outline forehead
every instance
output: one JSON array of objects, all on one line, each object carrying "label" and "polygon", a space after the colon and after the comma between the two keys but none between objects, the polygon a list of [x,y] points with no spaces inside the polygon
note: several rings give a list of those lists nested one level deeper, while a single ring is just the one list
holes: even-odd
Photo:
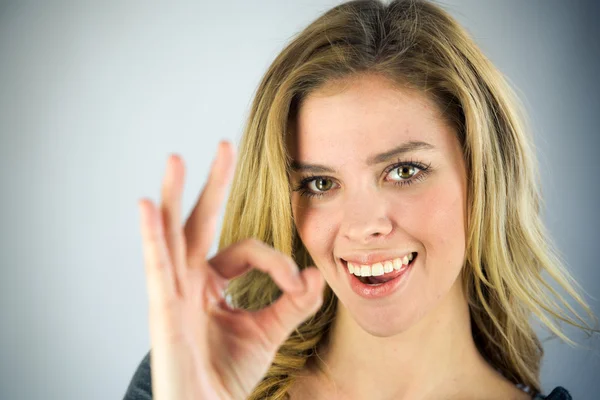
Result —
[{"label": "forehead", "polygon": [[452,137],[449,126],[442,117],[436,104],[423,94],[412,89],[400,88],[387,79],[377,76],[365,76],[338,83],[331,83],[308,96],[302,104],[298,112],[295,129],[287,142],[292,158],[307,161],[326,161],[334,165],[350,158],[357,160],[365,160],[375,153],[380,153],[407,141],[424,141],[442,149]]}]

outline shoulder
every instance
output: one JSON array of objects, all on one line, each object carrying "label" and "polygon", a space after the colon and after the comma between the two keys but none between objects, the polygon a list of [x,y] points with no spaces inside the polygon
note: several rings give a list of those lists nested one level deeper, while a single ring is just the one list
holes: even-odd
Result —
[{"label": "shoulder", "polygon": [[123,400],[152,400],[152,395],[150,358],[150,353],[149,351],[143,359],[142,359],[133,376],[128,387]]},{"label": "shoulder", "polygon": [[565,388],[559,386],[555,388],[546,396],[540,395],[536,396],[533,400],[572,400],[572,396],[570,394]]}]

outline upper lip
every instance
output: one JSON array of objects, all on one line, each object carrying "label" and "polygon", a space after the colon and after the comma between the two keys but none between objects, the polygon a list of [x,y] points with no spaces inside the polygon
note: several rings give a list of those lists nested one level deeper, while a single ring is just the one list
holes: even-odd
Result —
[{"label": "upper lip", "polygon": [[398,258],[402,258],[416,252],[410,251],[400,253],[396,252],[392,253],[381,253],[353,254],[342,257],[340,257],[343,261],[350,262],[353,264],[367,265],[371,265],[379,262],[391,260]]}]

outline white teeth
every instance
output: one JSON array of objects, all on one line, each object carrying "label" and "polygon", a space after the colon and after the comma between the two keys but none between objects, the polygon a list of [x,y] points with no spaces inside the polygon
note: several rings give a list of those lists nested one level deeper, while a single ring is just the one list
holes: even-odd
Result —
[{"label": "white teeth", "polygon": [[349,272],[357,276],[361,276],[360,273],[360,265],[356,265],[351,263],[352,262],[347,262]]},{"label": "white teeth", "polygon": [[352,264],[351,262],[347,262],[347,267],[350,273],[360,277],[375,276],[380,276],[386,273],[388,273],[405,269],[409,262],[413,260],[413,255],[412,253],[404,257],[377,263],[370,265],[364,265]]},{"label": "white teeth", "polygon": [[391,261],[386,261],[384,264],[384,273],[388,273],[393,271],[394,270],[393,266],[393,262]]},{"label": "white teeth", "polygon": [[371,266],[371,272],[372,276],[380,276],[384,274],[384,268],[382,263],[376,263]]},{"label": "white teeth", "polygon": [[362,277],[367,277],[372,275],[371,273],[371,269],[369,265],[361,265],[361,270],[360,272]]}]

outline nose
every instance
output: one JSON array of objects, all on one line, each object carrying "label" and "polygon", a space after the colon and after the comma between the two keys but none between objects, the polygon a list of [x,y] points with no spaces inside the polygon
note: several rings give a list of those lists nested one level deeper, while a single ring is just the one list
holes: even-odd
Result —
[{"label": "nose", "polygon": [[344,206],[344,210],[343,219],[341,224],[340,231],[349,241],[362,244],[367,244],[379,238],[387,236],[393,230],[393,225],[388,215],[388,206],[383,198],[375,193],[371,192],[349,199]]}]

